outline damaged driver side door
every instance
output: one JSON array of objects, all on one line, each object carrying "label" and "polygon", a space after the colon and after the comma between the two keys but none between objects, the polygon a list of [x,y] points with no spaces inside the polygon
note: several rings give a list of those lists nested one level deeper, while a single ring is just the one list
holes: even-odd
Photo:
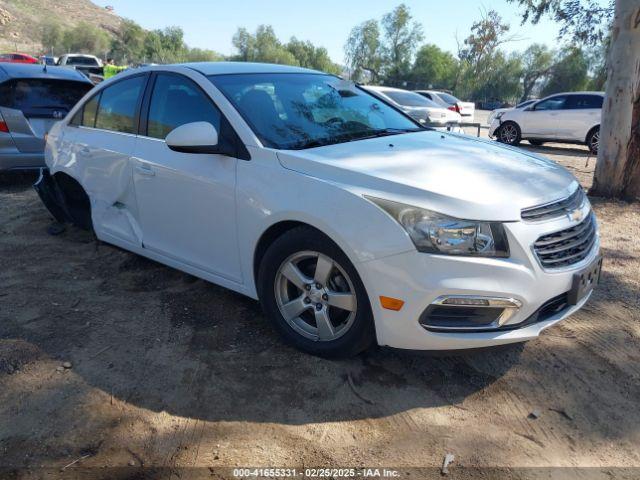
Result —
[{"label": "damaged driver side door", "polygon": [[78,164],[74,170],[81,176],[80,180],[90,197],[93,225],[98,238],[118,244],[126,244],[137,247],[141,246],[141,236],[140,229],[135,219],[137,209],[133,184],[131,159],[136,145],[140,106],[148,77],[146,73],[118,81],[100,91],[86,103],[73,120],[77,127],[74,150],[71,157]]}]

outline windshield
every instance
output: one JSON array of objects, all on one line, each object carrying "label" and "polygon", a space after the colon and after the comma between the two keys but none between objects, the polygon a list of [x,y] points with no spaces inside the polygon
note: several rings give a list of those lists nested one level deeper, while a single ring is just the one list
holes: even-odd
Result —
[{"label": "windshield", "polygon": [[299,149],[344,142],[423,129],[403,114],[349,82],[330,75],[299,73],[287,74],[238,74],[209,76],[210,80],[233,104],[265,146],[281,149]]},{"label": "windshield", "polygon": [[414,107],[418,107],[441,108],[438,104],[414,92],[393,90],[381,90],[382,93],[390,98],[397,103],[403,106]]},{"label": "windshield", "polygon": [[91,57],[82,57],[68,57],[66,61],[66,65],[71,65],[92,66],[99,66],[98,62],[95,58]]}]

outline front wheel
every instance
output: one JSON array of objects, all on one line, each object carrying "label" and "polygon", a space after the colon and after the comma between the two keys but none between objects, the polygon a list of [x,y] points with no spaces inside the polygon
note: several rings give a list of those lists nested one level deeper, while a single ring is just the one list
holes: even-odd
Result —
[{"label": "front wheel", "polygon": [[510,121],[502,124],[499,128],[497,134],[497,138],[499,142],[514,146],[519,144],[521,140],[521,131],[519,127],[516,123]]},{"label": "front wheel", "polygon": [[298,227],[279,237],[267,250],[261,262],[258,279],[260,301],[266,314],[270,317],[275,327],[288,343],[310,354],[333,358],[353,356],[368,348],[375,339],[371,309],[365,289],[354,267],[337,245],[319,231],[305,227]]},{"label": "front wheel", "polygon": [[589,149],[592,154],[597,155],[599,146],[599,127],[595,127],[589,134],[587,140],[587,145]]}]

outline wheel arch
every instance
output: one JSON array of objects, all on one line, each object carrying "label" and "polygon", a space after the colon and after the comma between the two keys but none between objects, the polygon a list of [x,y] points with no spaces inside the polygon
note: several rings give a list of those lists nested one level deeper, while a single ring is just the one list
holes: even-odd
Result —
[{"label": "wheel arch", "polygon": [[[59,170],[52,174],[44,169],[38,182],[36,188],[46,206],[58,221],[67,221],[87,230],[92,230],[91,203],[88,194],[80,182],[66,171]],[[48,194],[43,194],[43,190],[47,190]]]},{"label": "wheel arch", "polygon": [[587,132],[586,136],[584,138],[584,143],[587,144],[589,139],[589,138],[595,130],[600,128],[600,124],[593,125]]}]

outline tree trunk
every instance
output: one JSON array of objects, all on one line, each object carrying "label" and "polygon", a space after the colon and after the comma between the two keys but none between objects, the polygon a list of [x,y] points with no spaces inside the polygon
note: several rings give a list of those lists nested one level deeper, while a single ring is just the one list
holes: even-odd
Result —
[{"label": "tree trunk", "polygon": [[640,7],[637,0],[616,0],[614,21],[607,68],[608,72],[605,102],[603,106],[600,133],[598,159],[591,194],[630,200],[640,200]]}]

